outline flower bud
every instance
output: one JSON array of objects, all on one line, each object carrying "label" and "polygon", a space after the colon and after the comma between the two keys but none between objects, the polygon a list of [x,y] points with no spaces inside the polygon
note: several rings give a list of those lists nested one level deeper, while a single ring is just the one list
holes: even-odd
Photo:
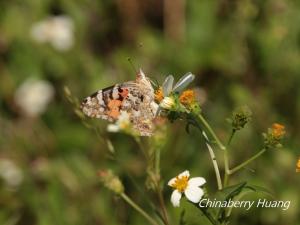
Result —
[{"label": "flower bud", "polygon": [[275,137],[273,138],[280,139],[284,136],[285,132],[285,127],[283,125],[276,123],[275,122],[272,126],[272,135]]},{"label": "flower bud", "polygon": [[120,177],[115,176],[111,170],[102,170],[98,172],[98,176],[99,175],[101,181],[104,185],[106,187],[110,190],[116,193],[117,194],[122,194],[124,191],[124,187],[122,183],[119,178]]},{"label": "flower bud", "polygon": [[235,130],[236,131],[242,129],[247,123],[251,121],[252,113],[248,106],[244,106],[237,108],[232,114],[232,118],[231,118],[227,120],[231,123],[233,130]]},{"label": "flower bud", "polygon": [[175,104],[175,101],[173,97],[165,97],[161,102],[159,106],[164,109],[170,110],[170,109],[174,108]]},{"label": "flower bud", "polygon": [[280,142],[283,137],[284,137],[285,133],[285,128],[283,125],[276,123],[275,122],[272,126],[272,128],[269,128],[267,133],[263,133],[265,147],[268,148],[278,148],[282,146]]}]

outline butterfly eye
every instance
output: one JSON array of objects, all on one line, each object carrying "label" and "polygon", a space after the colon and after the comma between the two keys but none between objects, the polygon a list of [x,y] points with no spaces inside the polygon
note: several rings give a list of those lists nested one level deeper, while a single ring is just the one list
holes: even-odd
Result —
[{"label": "butterfly eye", "polygon": [[171,93],[173,85],[174,79],[175,78],[171,75],[169,75],[165,80],[162,86],[163,90],[163,95],[166,96],[167,96]]},{"label": "butterfly eye", "polygon": [[190,73],[185,74],[175,85],[173,89],[173,92],[181,92],[183,90],[194,80],[195,76],[194,74],[193,76],[193,74],[189,72]]}]

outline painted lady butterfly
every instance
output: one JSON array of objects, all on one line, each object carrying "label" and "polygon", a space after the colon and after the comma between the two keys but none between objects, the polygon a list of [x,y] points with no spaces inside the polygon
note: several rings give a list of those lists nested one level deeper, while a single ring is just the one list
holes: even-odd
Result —
[{"label": "painted lady butterfly", "polygon": [[81,107],[84,114],[93,118],[99,118],[113,122],[117,121],[120,115],[124,112],[128,113],[130,122],[132,123],[134,129],[142,136],[151,136],[154,128],[152,121],[155,117],[158,107],[158,106],[154,101],[154,90],[149,79],[145,75],[142,70],[140,70],[135,81],[129,81],[121,84],[117,84],[113,86],[100,90],[83,100]]}]

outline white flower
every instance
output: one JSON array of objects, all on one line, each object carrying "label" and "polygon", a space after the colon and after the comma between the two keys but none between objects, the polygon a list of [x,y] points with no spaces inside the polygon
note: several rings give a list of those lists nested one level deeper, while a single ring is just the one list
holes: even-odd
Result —
[{"label": "white flower", "polygon": [[23,179],[23,175],[21,170],[17,167],[13,161],[6,159],[0,159],[0,177],[4,180],[6,185],[10,188],[14,188],[13,189],[17,187],[22,183]]},{"label": "white flower", "polygon": [[50,43],[54,48],[58,50],[63,51],[67,50],[72,47],[74,40],[74,36],[73,31],[74,27],[73,22],[70,17],[64,16],[53,16],[41,21],[34,24],[31,29],[31,35],[34,40],[40,43]]},{"label": "white flower", "polygon": [[190,175],[189,171],[186,170],[174,178],[171,179],[168,183],[168,185],[175,189],[172,194],[171,197],[171,203],[172,203],[174,207],[179,207],[180,203],[180,200],[182,196],[182,192],[184,194],[188,200],[194,203],[198,203],[204,194],[204,191],[199,187],[206,183],[206,180],[202,177],[196,177],[189,179]]},{"label": "white flower", "polygon": [[173,91],[174,93],[176,92],[180,93],[182,91],[194,80],[195,77],[196,76],[191,73],[187,73],[183,76],[180,79],[174,86],[173,88],[174,78],[172,75],[167,76],[162,86],[163,90],[163,95],[165,96],[169,96]]},{"label": "white flower", "polygon": [[175,105],[175,101],[173,97],[164,97],[164,98],[161,102],[159,106],[164,109],[168,109],[166,110],[172,109]]},{"label": "white flower", "polygon": [[115,124],[109,124],[107,127],[107,131],[112,132],[116,132],[125,131],[130,128],[131,125],[129,115],[127,112],[123,111],[121,111],[121,114],[120,114],[118,119]]},{"label": "white flower", "polygon": [[45,111],[48,104],[53,97],[54,95],[54,89],[51,84],[47,81],[43,80],[37,80],[29,79],[26,81],[16,90],[14,98],[15,102],[27,116],[29,116],[33,117],[38,115],[44,112]]}]

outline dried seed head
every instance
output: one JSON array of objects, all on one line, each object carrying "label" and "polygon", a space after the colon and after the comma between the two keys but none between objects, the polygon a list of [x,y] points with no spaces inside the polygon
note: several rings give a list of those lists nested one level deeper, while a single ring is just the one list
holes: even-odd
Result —
[{"label": "dried seed head", "polygon": [[98,172],[98,176],[99,176],[101,181],[104,185],[106,187],[110,190],[116,193],[117,194],[122,194],[124,191],[124,187],[122,183],[119,178],[120,177],[115,176],[111,170],[102,170]]},{"label": "dried seed head", "polygon": [[232,114],[232,118],[227,120],[231,123],[232,127],[232,129],[236,131],[242,129],[247,123],[251,121],[252,117],[252,113],[248,106],[244,106],[237,108]]}]

